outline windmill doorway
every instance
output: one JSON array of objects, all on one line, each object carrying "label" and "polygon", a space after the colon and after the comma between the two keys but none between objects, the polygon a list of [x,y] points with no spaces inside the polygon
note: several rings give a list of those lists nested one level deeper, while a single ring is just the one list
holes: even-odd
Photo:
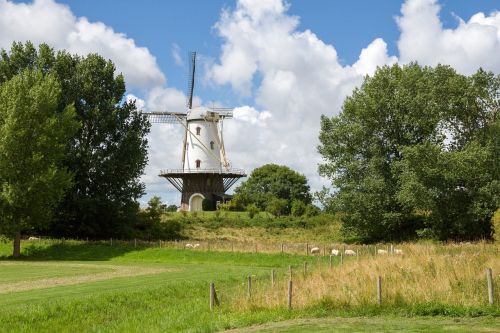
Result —
[{"label": "windmill doorway", "polygon": [[189,211],[202,211],[202,203],[205,198],[202,194],[198,193],[196,193],[192,195],[189,200]]}]

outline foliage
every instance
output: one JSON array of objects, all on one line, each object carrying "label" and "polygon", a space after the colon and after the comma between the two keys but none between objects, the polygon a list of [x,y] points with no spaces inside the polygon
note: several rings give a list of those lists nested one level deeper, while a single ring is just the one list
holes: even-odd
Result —
[{"label": "foliage", "polygon": [[274,197],[272,197],[268,202],[266,207],[266,211],[273,215],[277,217],[279,217],[283,215],[286,215],[288,202],[286,199],[282,199]]},{"label": "foliage", "polygon": [[254,203],[260,210],[265,210],[268,205],[273,198],[283,199],[287,202],[285,207],[281,214],[287,214],[290,212],[292,201],[297,200],[304,202],[306,204],[310,203],[312,199],[306,177],[300,174],[286,166],[282,166],[274,164],[266,164],[264,166],[254,169],[248,179],[240,184],[235,190],[235,193],[244,197],[246,203]]},{"label": "foliage", "polygon": [[0,56],[0,85],[25,69],[37,69],[56,78],[61,85],[61,95],[56,109],[60,114],[67,105],[73,104],[76,112],[76,116],[81,125],[76,133],[68,142],[67,151],[64,157],[64,165],[74,176],[74,184],[67,192],[64,200],[58,208],[58,213],[49,231],[54,235],[67,236],[111,237],[130,233],[130,227],[136,220],[139,207],[137,200],[144,193],[144,186],[139,179],[147,162],[147,142],[146,137],[150,126],[145,116],[139,113],[134,102],[124,101],[125,85],[122,74],[115,75],[115,65],[96,54],[90,54],[84,57],[70,54],[64,51],[56,52],[44,43],[40,45],[38,51],[29,43],[14,43],[9,52],[2,50]]},{"label": "foliage", "polygon": [[[22,232],[26,232],[34,228],[45,229],[52,216],[54,209],[72,183],[72,174],[62,164],[68,141],[78,129],[78,124],[75,120],[75,112],[72,106],[65,107],[62,112],[58,112],[58,106],[61,101],[61,86],[53,75],[43,75],[41,71],[24,70],[0,85],[0,234],[19,237]],[[19,255],[16,246],[15,242],[14,256]]]},{"label": "foliage", "polygon": [[178,208],[178,206],[174,204],[170,204],[172,205],[168,205],[165,210],[167,212],[176,212]]},{"label": "foliage", "polygon": [[295,201],[292,201],[291,211],[291,215],[299,217],[305,214],[307,206],[306,205],[304,202],[297,200],[293,200]]},{"label": "foliage", "polygon": [[332,118],[322,117],[319,150],[326,162],[319,167],[320,174],[331,179],[337,190],[329,207],[343,212],[343,226],[345,235],[353,235],[364,241],[394,240],[416,237],[418,230],[431,230],[433,235],[441,239],[473,239],[492,236],[489,221],[498,204],[499,163],[490,163],[498,160],[500,146],[499,142],[497,113],[500,93],[500,78],[480,70],[475,75],[468,77],[458,74],[449,66],[423,67],[414,63],[403,66],[395,65],[378,69],[373,77],[366,77],[361,87],[345,100],[340,114]]},{"label": "foliage", "polygon": [[246,209],[248,213],[249,218],[252,219],[257,215],[260,211],[256,205],[254,204],[249,204],[246,208]]},{"label": "foliage", "polygon": [[214,211],[216,207],[215,206],[215,202],[212,200],[208,198],[204,198],[202,202],[202,210],[205,211]]},{"label": "foliage", "polygon": [[182,224],[176,220],[164,219],[163,215],[166,211],[167,206],[163,204],[161,200],[158,196],[154,196],[148,201],[148,206],[140,215],[139,222],[136,226],[136,233],[133,237],[150,240],[155,239],[181,239],[180,233],[182,230]]},{"label": "foliage", "polygon": [[500,242],[500,208],[499,210],[498,208],[493,217],[493,222],[492,220],[494,235],[494,239],[496,242]]}]

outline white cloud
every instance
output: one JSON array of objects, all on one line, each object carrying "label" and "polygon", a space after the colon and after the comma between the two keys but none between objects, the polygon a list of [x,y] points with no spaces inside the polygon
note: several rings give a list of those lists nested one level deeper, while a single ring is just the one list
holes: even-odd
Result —
[{"label": "white cloud", "polygon": [[228,155],[235,167],[242,167],[249,170],[266,163],[285,164],[306,175],[314,189],[319,189],[324,182],[317,174],[317,165],[321,160],[316,150],[319,132],[319,119],[321,114],[333,115],[339,112],[343,100],[362,79],[363,75],[372,74],[377,66],[394,63],[398,59],[387,56],[387,44],[381,39],[376,39],[361,52],[359,60],[352,66],[342,66],[339,62],[335,48],[325,43],[309,30],[302,31],[298,30],[299,18],[287,14],[288,6],[281,1],[238,1],[235,11],[224,11],[215,27],[223,42],[220,60],[209,69],[208,78],[221,85],[228,85],[241,95],[254,97],[257,109],[267,110],[260,112],[248,106],[235,109],[235,118],[224,125]]},{"label": "white cloud", "polygon": [[172,56],[176,65],[181,66],[185,65],[181,55],[180,54],[180,48],[178,44],[174,43],[173,45],[172,43],[171,53],[172,51]]},{"label": "white cloud", "polygon": [[467,22],[457,17],[458,25],[455,29],[444,29],[439,17],[440,7],[436,0],[408,0],[401,8],[402,16],[397,19],[401,33],[398,45],[400,53],[400,60],[404,63],[417,60],[420,64],[429,65],[448,64],[465,74],[470,74],[476,71],[479,67],[496,72],[500,72],[500,12],[495,12],[488,16],[483,13],[478,13],[472,16]]},{"label": "white cloud", "polygon": [[9,49],[13,41],[25,42],[29,40],[36,44],[45,42],[57,49],[65,49],[72,53],[84,55],[95,52],[111,60],[116,64],[117,70],[125,75],[127,86],[139,88],[148,88],[165,83],[165,78],[158,66],[154,57],[147,48],[137,46],[133,40],[122,33],[117,33],[111,28],[100,22],[90,22],[84,17],[76,17],[66,5],[59,4],[52,0],[35,0],[31,3],[15,3],[5,0],[0,0],[0,47]]}]

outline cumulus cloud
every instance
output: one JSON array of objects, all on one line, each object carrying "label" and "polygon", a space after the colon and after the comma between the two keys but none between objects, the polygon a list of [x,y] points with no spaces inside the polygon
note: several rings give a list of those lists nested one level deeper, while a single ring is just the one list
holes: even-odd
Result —
[{"label": "cumulus cloud", "polygon": [[147,48],[137,46],[133,39],[128,38],[125,34],[116,32],[111,28],[100,22],[90,22],[84,17],[76,17],[66,5],[59,4],[52,0],[35,0],[31,3],[16,3],[5,0],[0,0],[0,47],[8,49],[14,41],[24,42],[29,40],[36,44],[45,42],[57,49],[65,49],[72,53],[77,53],[83,55],[96,52],[116,63],[117,70],[125,75],[128,87],[147,88],[165,84],[165,77],[159,68],[154,57]]},{"label": "cumulus cloud", "polygon": [[172,56],[176,65],[181,66],[185,65],[184,64],[184,62],[180,54],[180,48],[178,44],[174,43],[173,45],[172,43],[171,53],[172,51]]},{"label": "cumulus cloud", "polygon": [[439,17],[440,7],[436,0],[408,0],[401,8],[401,15],[397,20],[401,33],[398,44],[400,55],[400,60],[404,63],[415,60],[424,65],[448,64],[465,74],[470,74],[476,71],[479,67],[496,72],[500,72],[500,23],[500,12],[496,11],[487,16],[483,13],[474,14],[467,22],[457,16],[458,26],[453,29],[444,29]]},{"label": "cumulus cloud", "polygon": [[[254,97],[256,108],[244,107],[235,110],[235,118],[225,125],[229,157],[235,166],[240,166],[249,170],[266,163],[276,163],[288,165],[306,175],[314,188],[318,189],[323,182],[316,173],[320,157],[316,152],[319,130],[319,119],[321,114],[333,115],[339,112],[343,100],[362,79],[365,74],[373,74],[377,66],[395,63],[397,59],[388,55],[386,43],[381,39],[376,39],[362,51],[358,61],[351,66],[341,66],[335,48],[323,42],[310,30],[298,30],[299,18],[287,14],[288,6],[281,0],[261,1],[239,1],[233,11],[225,10],[214,27],[223,41],[220,59],[208,71],[208,78],[221,85],[228,85],[240,95]],[[266,111],[258,112],[255,108]]]}]

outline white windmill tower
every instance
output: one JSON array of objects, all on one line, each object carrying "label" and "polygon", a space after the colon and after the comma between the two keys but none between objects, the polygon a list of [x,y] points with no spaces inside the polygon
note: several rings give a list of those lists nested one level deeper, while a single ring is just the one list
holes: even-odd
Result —
[{"label": "white windmill tower", "polygon": [[228,196],[224,193],[240,178],[246,176],[245,171],[240,169],[232,169],[226,156],[222,132],[224,119],[232,118],[232,109],[203,107],[193,107],[192,103],[195,79],[196,61],[196,53],[192,52],[191,57],[190,75],[188,88],[187,113],[169,112],[151,112],[145,113],[152,123],[177,123],[184,127],[184,139],[182,153],[182,168],[162,170],[160,176],[166,178],[175,188],[181,192],[181,210],[190,211],[198,211],[202,209],[202,201],[206,198],[215,202],[219,201],[224,202]]}]

